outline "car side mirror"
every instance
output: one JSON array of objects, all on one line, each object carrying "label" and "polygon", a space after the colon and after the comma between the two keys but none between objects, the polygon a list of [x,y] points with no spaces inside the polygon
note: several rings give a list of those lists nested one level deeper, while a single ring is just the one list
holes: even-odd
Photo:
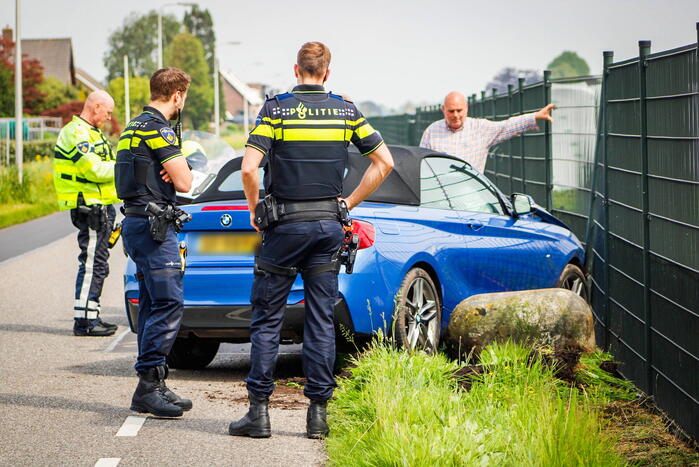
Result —
[{"label": "car side mirror", "polygon": [[515,216],[520,216],[528,214],[532,212],[533,210],[534,201],[532,197],[526,194],[520,193],[513,193],[511,199]]}]

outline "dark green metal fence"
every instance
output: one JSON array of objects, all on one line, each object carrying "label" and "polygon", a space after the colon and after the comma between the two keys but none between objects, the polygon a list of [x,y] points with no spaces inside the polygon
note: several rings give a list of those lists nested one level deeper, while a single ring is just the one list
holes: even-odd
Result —
[{"label": "dark green metal fence", "polygon": [[[621,372],[658,403],[689,435],[699,440],[699,47],[695,44],[651,55],[649,41],[640,41],[639,57],[614,64],[612,52],[604,52],[604,76],[551,81],[547,72],[542,82],[524,86],[522,81],[504,94],[469,96],[469,116],[499,120],[537,110],[550,102],[558,104],[554,122],[493,147],[484,173],[505,193],[525,192],[566,222],[587,247],[587,267],[591,280],[591,293],[599,346],[610,350],[623,364]],[[438,105],[420,109],[414,114],[370,119],[390,144],[417,145],[426,126],[443,117]]]},{"label": "dark green metal fence", "polygon": [[622,374],[631,379],[691,435],[699,439],[699,58],[696,44],[650,55],[650,41],[640,41],[640,57],[612,64],[612,53],[606,51],[600,123],[601,137],[597,160],[588,256],[593,307],[598,318],[599,343],[610,350],[623,363]]}]

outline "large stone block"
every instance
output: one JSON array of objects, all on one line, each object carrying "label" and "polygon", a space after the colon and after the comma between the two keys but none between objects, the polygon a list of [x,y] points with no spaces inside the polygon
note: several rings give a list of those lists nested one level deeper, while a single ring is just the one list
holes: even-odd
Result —
[{"label": "large stone block", "polygon": [[552,345],[558,349],[577,349],[581,351],[592,351],[595,347],[594,320],[590,306],[579,296],[565,289],[552,288],[522,291],[481,294],[470,297],[462,301],[452,312],[448,327],[447,340],[452,348],[462,354],[472,351],[477,352],[490,343],[497,341],[511,340],[536,345]]}]

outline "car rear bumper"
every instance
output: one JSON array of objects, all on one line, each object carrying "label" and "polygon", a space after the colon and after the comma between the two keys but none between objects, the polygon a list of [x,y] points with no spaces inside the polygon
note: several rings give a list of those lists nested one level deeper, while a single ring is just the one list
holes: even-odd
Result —
[{"label": "car rear bumper", "polygon": [[[183,317],[178,337],[197,337],[237,343],[250,341],[250,322],[252,314],[251,305],[235,305],[233,306],[185,306]],[[301,343],[303,338],[304,316],[304,302],[287,305],[281,334],[281,338],[284,343]],[[337,298],[334,309],[334,320],[337,333],[344,329],[354,333],[354,326],[346,304],[344,298]],[[132,332],[136,332],[138,317],[138,304],[131,303],[127,299],[126,305],[129,322]]]}]

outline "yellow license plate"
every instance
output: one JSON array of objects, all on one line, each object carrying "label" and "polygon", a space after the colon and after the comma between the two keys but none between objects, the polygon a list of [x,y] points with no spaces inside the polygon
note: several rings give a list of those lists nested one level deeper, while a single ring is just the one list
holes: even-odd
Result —
[{"label": "yellow license plate", "polygon": [[260,235],[257,233],[227,233],[223,234],[202,234],[199,239],[198,246],[198,250],[201,254],[220,255],[245,255],[254,253],[260,241]]}]

